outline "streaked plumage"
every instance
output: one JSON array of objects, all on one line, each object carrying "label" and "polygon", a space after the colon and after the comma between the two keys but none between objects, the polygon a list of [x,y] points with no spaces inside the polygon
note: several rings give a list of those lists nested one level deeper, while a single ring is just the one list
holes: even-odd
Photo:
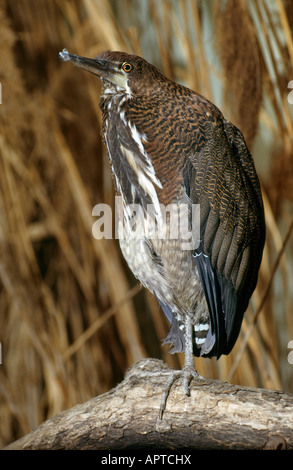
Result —
[{"label": "streaked plumage", "polygon": [[100,106],[103,118],[103,132],[109,155],[117,191],[123,198],[124,207],[133,203],[140,204],[145,211],[151,203],[156,214],[160,215],[160,205],[178,204],[200,204],[200,244],[189,250],[182,250],[182,240],[144,238],[139,240],[127,237],[120,240],[121,249],[132,271],[145,286],[156,295],[171,325],[170,331],[165,341],[173,344],[173,352],[186,351],[186,367],[191,367],[190,343],[194,356],[219,356],[230,353],[238,336],[245,310],[255,288],[265,239],[265,226],[261,192],[252,157],[239,130],[225,118],[216,106],[199,94],[166,78],[153,66],[139,57],[120,52],[103,52],[94,60],[72,55],[64,50],[61,57],[99,76],[103,84]]}]

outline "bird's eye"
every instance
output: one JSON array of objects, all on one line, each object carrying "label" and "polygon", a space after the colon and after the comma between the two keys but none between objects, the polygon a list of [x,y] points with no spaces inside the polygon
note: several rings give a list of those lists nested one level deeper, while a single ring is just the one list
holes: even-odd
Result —
[{"label": "bird's eye", "polygon": [[124,62],[122,65],[122,70],[125,72],[130,73],[128,72],[132,71],[133,67],[132,64],[128,63],[129,62]]}]

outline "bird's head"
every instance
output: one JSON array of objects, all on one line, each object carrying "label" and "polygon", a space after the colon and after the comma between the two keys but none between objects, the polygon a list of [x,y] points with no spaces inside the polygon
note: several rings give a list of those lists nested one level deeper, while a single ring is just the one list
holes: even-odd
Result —
[{"label": "bird's head", "polygon": [[119,92],[123,91],[131,95],[136,95],[159,92],[161,83],[166,81],[165,77],[151,64],[142,58],[138,56],[122,52],[105,51],[101,53],[94,59],[71,54],[65,49],[58,54],[65,61],[70,61],[75,65],[101,78],[103,83],[110,83],[113,91]]}]

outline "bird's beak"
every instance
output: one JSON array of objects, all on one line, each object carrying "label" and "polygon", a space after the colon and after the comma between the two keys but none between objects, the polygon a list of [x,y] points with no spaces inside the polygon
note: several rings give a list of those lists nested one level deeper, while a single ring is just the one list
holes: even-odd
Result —
[{"label": "bird's beak", "polygon": [[121,87],[125,87],[125,78],[118,68],[112,62],[105,59],[96,59],[88,58],[73,54],[69,53],[67,49],[63,49],[63,51],[59,53],[60,58],[64,61],[70,61],[76,66],[93,74],[103,79],[103,78]]}]

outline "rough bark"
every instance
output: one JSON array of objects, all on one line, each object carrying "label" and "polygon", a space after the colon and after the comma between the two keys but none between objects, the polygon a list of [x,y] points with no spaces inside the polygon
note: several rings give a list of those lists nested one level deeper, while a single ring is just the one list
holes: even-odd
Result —
[{"label": "rough bark", "polygon": [[233,385],[224,382],[201,379],[191,381],[191,397],[186,397],[184,393],[182,379],[176,380],[170,391],[162,420],[158,418],[162,394],[171,372],[170,368],[160,360],[148,359],[139,362],[128,370],[122,383],[109,392],[60,413],[43,423],[39,428],[6,447],[10,450],[37,449],[164,449],[293,449],[293,396],[282,392],[263,389],[258,389]]}]

